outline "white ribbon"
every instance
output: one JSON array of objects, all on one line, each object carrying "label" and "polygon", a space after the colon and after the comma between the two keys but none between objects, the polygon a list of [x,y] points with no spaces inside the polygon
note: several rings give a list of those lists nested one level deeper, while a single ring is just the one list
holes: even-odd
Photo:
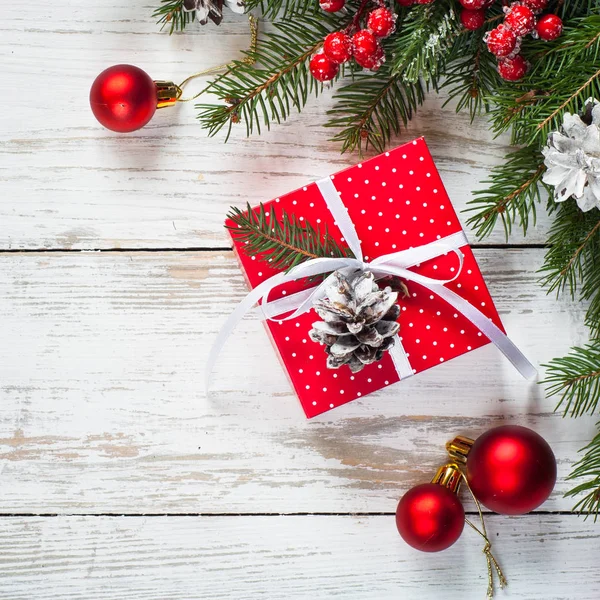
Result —
[{"label": "white ribbon", "polygon": [[[279,321],[293,319],[310,310],[316,300],[323,297],[335,270],[350,273],[357,271],[371,271],[376,278],[391,275],[420,284],[443,299],[476,326],[508,359],[525,378],[534,379],[538,372],[511,340],[489,318],[463,298],[444,286],[460,276],[464,258],[460,248],[468,243],[464,232],[460,231],[437,241],[401,251],[380,256],[369,262],[364,262],[360,241],[347,209],[341,200],[331,178],[327,177],[316,183],[338,227],[355,258],[317,258],[306,261],[293,268],[287,273],[280,273],[259,284],[241,301],[222,327],[210,352],[206,368],[205,384],[208,393],[210,376],[217,358],[225,342],[243,316],[258,302],[264,318]],[[454,277],[446,280],[432,278],[410,271],[411,267],[449,252],[456,254],[459,264]],[[320,275],[331,273],[320,285],[274,301],[269,301],[268,296],[273,289],[288,282]],[[394,345],[389,351],[400,380],[414,373],[400,339],[396,336]],[[295,311],[285,318],[274,318],[290,311]]]}]

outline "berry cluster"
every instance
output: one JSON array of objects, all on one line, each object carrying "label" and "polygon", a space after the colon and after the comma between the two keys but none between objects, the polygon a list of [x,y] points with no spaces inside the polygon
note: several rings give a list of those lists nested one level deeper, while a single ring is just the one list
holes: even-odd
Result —
[{"label": "berry cluster", "polygon": [[[395,29],[396,15],[389,9],[380,5],[368,14],[363,29],[360,25],[361,17],[361,10],[357,13],[356,17],[346,29],[328,34],[324,39],[322,49],[312,57],[309,67],[314,78],[321,82],[333,79],[339,73],[339,65],[347,62],[352,58],[362,67],[375,71],[379,69],[385,60],[384,50],[381,45],[380,40],[390,35]],[[346,0],[320,0],[320,7],[327,12],[334,12],[343,8]]]},{"label": "berry cluster", "polygon": [[[558,38],[562,32],[562,21],[557,15],[547,14],[538,18],[538,14],[546,8],[548,0],[521,0],[504,7],[505,15],[504,21],[486,34],[485,39],[489,51],[498,58],[498,71],[502,78],[508,81],[518,81],[526,74],[528,66],[526,61],[519,52],[522,38],[528,34],[549,41]],[[493,3],[488,0],[459,0],[465,9],[461,15],[461,20],[466,29],[476,29],[483,25],[485,18],[484,12],[486,7]],[[468,11],[474,14],[464,14]]]}]

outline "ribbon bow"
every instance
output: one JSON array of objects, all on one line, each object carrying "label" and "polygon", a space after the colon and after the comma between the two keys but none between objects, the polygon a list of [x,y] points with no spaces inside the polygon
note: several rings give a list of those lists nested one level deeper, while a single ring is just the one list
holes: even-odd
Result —
[{"label": "ribbon bow", "polygon": [[[280,273],[259,284],[241,301],[222,327],[210,352],[206,368],[206,389],[208,393],[210,376],[217,358],[227,339],[241,319],[259,302],[263,317],[272,321],[279,315],[295,311],[285,318],[278,317],[278,321],[292,319],[310,310],[315,302],[323,296],[334,271],[341,270],[345,275],[354,271],[370,271],[377,277],[391,275],[420,284],[443,299],[475,325],[484,335],[491,340],[526,379],[534,379],[538,372],[511,340],[489,318],[463,298],[444,286],[459,277],[463,266],[464,256],[459,247],[469,244],[463,230],[440,240],[409,249],[380,256],[369,262],[364,261],[360,241],[353,223],[348,214],[348,210],[342,202],[331,178],[327,177],[316,182],[319,189],[338,227],[355,258],[314,258],[299,264],[286,273]],[[410,271],[411,267],[449,252],[453,252],[458,257],[459,266],[453,279],[436,279]],[[331,273],[320,285],[269,303],[268,297],[273,289],[283,284],[300,279],[326,274]],[[389,351],[400,379],[408,377],[414,373],[400,339],[396,336],[395,343]]]}]

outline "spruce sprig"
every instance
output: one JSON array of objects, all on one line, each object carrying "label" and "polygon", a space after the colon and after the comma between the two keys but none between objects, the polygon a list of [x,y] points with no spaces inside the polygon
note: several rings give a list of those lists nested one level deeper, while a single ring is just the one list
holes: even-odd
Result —
[{"label": "spruce sprig", "polygon": [[[595,522],[600,514],[600,431],[588,445],[580,451],[584,454],[581,458],[574,466],[572,471],[567,479],[571,481],[584,479],[584,481],[567,492],[564,497],[574,497],[585,494],[575,505],[573,510],[588,517],[592,515]],[[600,430],[600,422],[596,425]]]},{"label": "spruce sprig", "polygon": [[195,20],[195,11],[188,12],[183,10],[183,0],[161,0],[161,5],[153,12],[153,17],[158,19],[158,24],[163,28],[168,28],[170,35],[177,31],[183,31],[188,24]]},{"label": "spruce sprig", "polygon": [[482,182],[485,188],[474,192],[474,199],[469,202],[466,212],[476,213],[466,222],[476,230],[476,235],[480,238],[488,236],[493,230],[500,219],[507,239],[515,223],[518,223],[525,234],[530,224],[535,224],[537,206],[542,199],[541,190],[545,185],[540,181],[544,171],[543,156],[535,147],[525,147],[509,154],[504,163],[493,168],[488,178]]},{"label": "spruce sprig", "polygon": [[248,203],[246,211],[232,206],[228,216],[234,223],[227,226],[234,238],[243,242],[246,253],[251,255],[262,254],[261,258],[268,261],[270,266],[277,269],[288,271],[295,266],[309,259],[324,257],[331,258],[354,257],[350,249],[341,247],[329,233],[327,226],[321,229],[318,225],[314,226],[306,221],[300,221],[296,215],[281,211],[281,220],[277,216],[275,207],[270,205],[268,212],[262,203],[255,212]]}]

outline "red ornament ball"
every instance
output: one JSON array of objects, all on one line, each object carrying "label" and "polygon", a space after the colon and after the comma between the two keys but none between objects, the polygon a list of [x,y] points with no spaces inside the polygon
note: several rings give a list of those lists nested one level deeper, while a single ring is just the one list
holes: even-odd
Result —
[{"label": "red ornament ball", "polygon": [[323,45],[323,51],[327,58],[335,63],[339,64],[347,62],[352,57],[352,39],[345,33],[337,31],[329,34],[325,37]]},{"label": "red ornament ball", "polygon": [[561,36],[563,25],[561,18],[553,14],[547,14],[540,18],[536,25],[536,30],[541,40],[550,41],[554,40]]},{"label": "red ornament ball", "polygon": [[503,79],[507,81],[518,81],[524,77],[528,68],[527,63],[521,55],[517,55],[511,58],[505,58],[499,61],[498,66],[498,72]]},{"label": "red ornament ball", "polygon": [[484,25],[485,21],[485,11],[482,9],[473,10],[467,9],[462,9],[460,16],[461,22],[465,29],[473,31],[479,29]]},{"label": "red ornament ball", "polygon": [[557,470],[555,457],[548,443],[538,434],[530,429],[519,426],[501,426],[488,431],[476,439],[467,456],[466,469],[467,480],[476,498],[489,509],[501,514],[510,515],[520,515],[530,512],[542,504],[550,495],[556,482]]},{"label": "red ornament ball", "polygon": [[339,65],[328,58],[324,53],[321,52],[314,55],[310,61],[309,66],[311,73],[315,79],[321,82],[328,81],[334,78],[338,73],[339,69]]},{"label": "red ornament ball", "polygon": [[487,0],[459,0],[460,4],[466,9],[473,10],[478,10],[484,8],[486,4]]},{"label": "red ornament ball", "polygon": [[341,10],[345,5],[345,0],[319,0],[319,4],[321,9],[327,12],[337,12]]},{"label": "red ornament ball", "polygon": [[394,30],[396,17],[389,9],[382,7],[374,10],[370,13],[367,22],[368,29],[378,37],[388,37]]},{"label": "red ornament ball", "polygon": [[353,53],[355,58],[359,64],[363,61],[374,56],[379,47],[377,40],[374,34],[367,30],[363,29],[355,33],[352,39]]},{"label": "red ornament ball", "polygon": [[533,31],[535,24],[535,17],[531,9],[522,4],[514,3],[509,9],[506,15],[504,23],[508,27],[518,36],[523,36]]},{"label": "red ornament ball", "polygon": [[396,3],[401,6],[404,7],[409,7],[413,5],[414,4],[414,0],[396,0]]},{"label": "red ornament ball", "polygon": [[401,537],[411,546],[416,549],[427,552],[438,552],[446,549],[455,543],[462,533],[464,526],[464,509],[457,495],[447,488],[435,483],[427,483],[412,488],[401,498],[396,511],[396,524]]},{"label": "red ornament ball", "polygon": [[110,67],[99,74],[93,83],[90,92],[90,105],[95,118],[105,127],[113,131],[122,133],[131,132],[141,128],[149,122],[156,111],[157,103],[157,93],[155,83],[147,73],[136,66],[125,64],[121,64]]},{"label": "red ornament ball", "polygon": [[522,3],[529,8],[535,13],[538,13],[545,9],[548,3],[548,0],[522,0]]},{"label": "red ornament ball", "polygon": [[501,57],[507,56],[513,52],[517,44],[517,37],[513,31],[501,24],[499,26],[489,32],[486,38],[486,43],[489,51],[496,56]]}]

